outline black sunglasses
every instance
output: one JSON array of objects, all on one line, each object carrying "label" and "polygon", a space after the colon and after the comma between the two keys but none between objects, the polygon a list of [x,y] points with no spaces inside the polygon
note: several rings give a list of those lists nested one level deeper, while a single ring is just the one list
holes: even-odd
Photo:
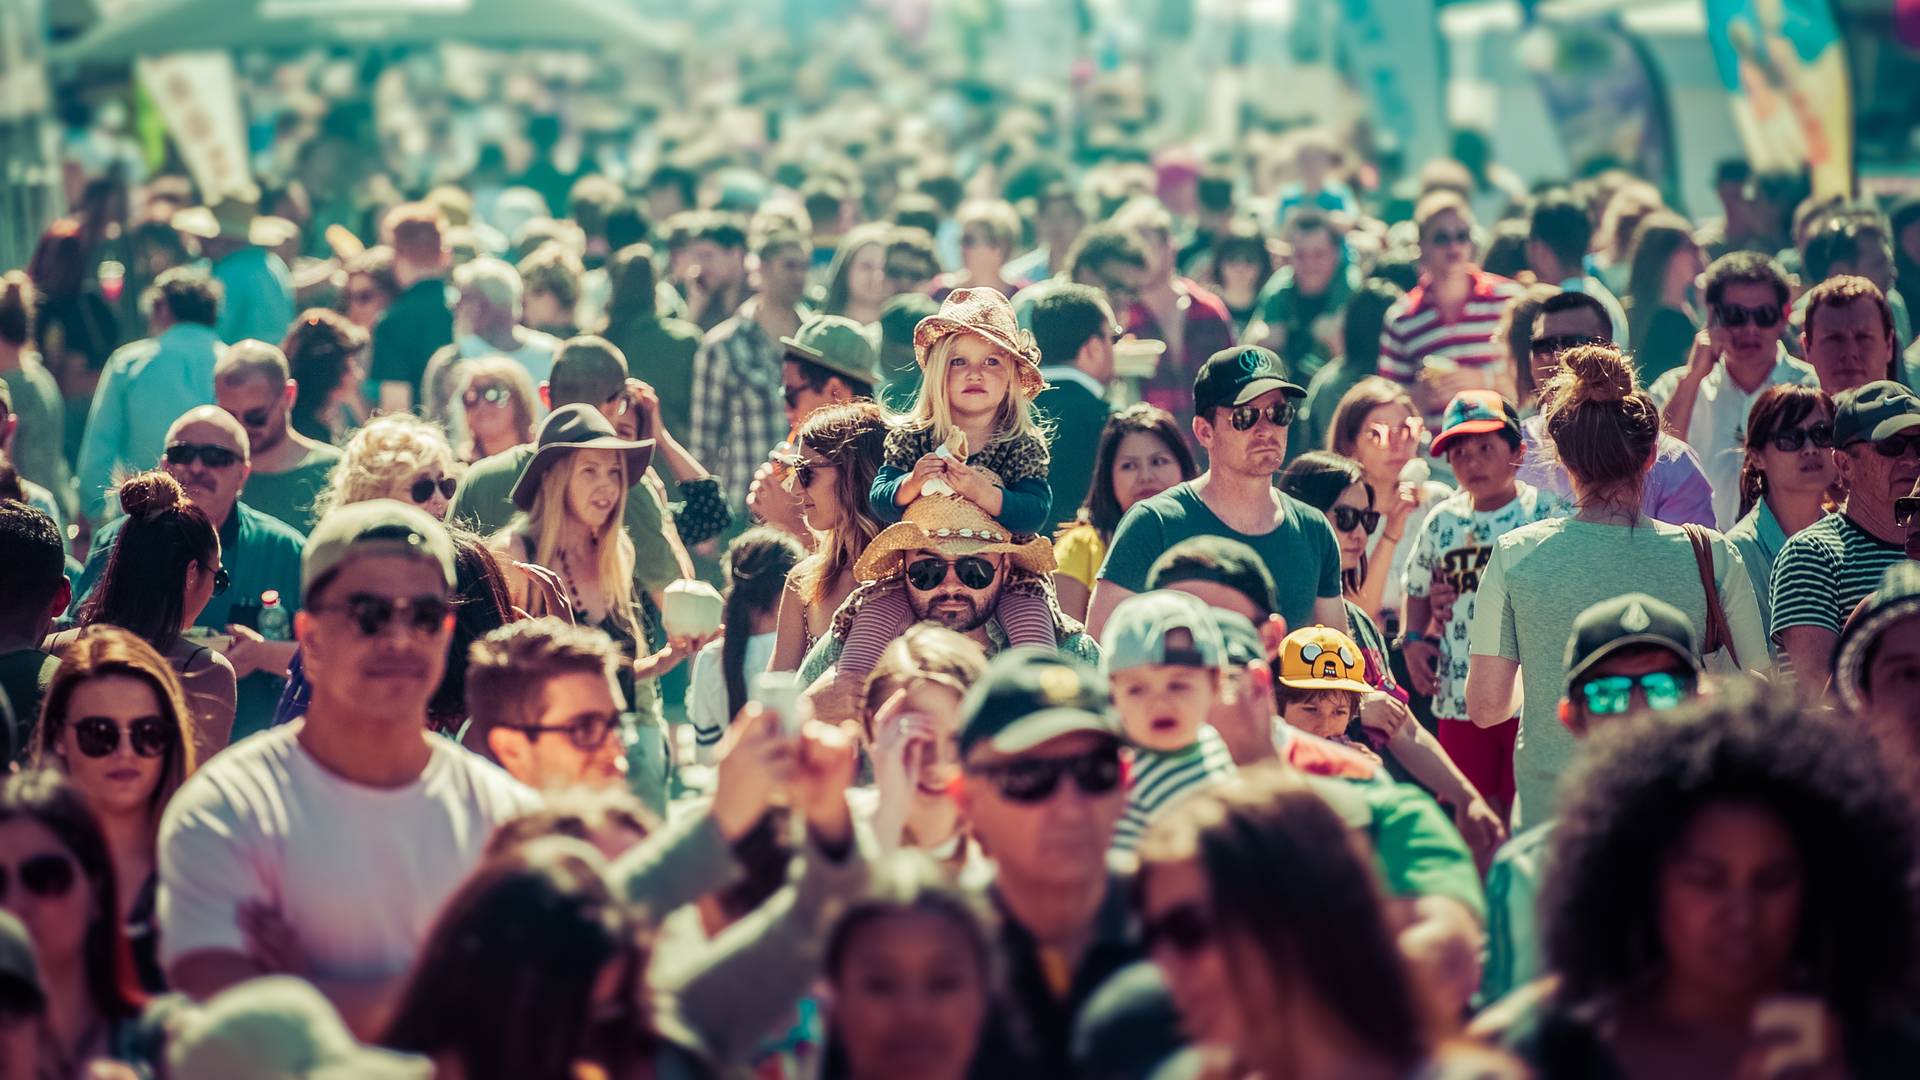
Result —
[{"label": "black sunglasses", "polygon": [[1898,459],[1910,453],[1920,454],[1920,434],[1899,434],[1875,441],[1871,444],[1879,456],[1891,459]]},{"label": "black sunglasses", "polygon": [[483,402],[496,407],[504,407],[510,403],[511,395],[506,387],[496,384],[483,388],[469,388],[463,395],[463,402],[466,407],[471,408],[477,407]]},{"label": "black sunglasses", "polygon": [[354,593],[338,604],[322,607],[308,606],[309,611],[322,613],[338,611],[355,621],[362,636],[373,637],[381,633],[397,615],[403,614],[408,618],[408,627],[417,633],[430,634],[438,632],[452,613],[452,606],[446,599],[432,596],[399,599]]},{"label": "black sunglasses", "polygon": [[1023,759],[1009,762],[971,766],[968,770],[992,783],[1002,796],[1012,802],[1029,804],[1043,802],[1056,792],[1063,777],[1070,775],[1082,793],[1089,796],[1105,795],[1115,790],[1121,782],[1123,770],[1118,746],[1114,746],[1071,757]]},{"label": "black sunglasses", "polygon": [[1437,246],[1444,246],[1470,243],[1472,239],[1472,230],[1463,228],[1457,231],[1438,230],[1431,234],[1424,243]]},{"label": "black sunglasses", "polygon": [[1894,502],[1894,512],[1896,524],[1900,527],[1905,528],[1920,514],[1920,496],[1910,496],[1897,497]]},{"label": "black sunglasses", "polygon": [[1772,304],[1750,307],[1723,302],[1712,306],[1716,316],[1721,324],[1731,328],[1743,327],[1750,322],[1758,328],[1770,328],[1779,325],[1784,313],[1778,305]]},{"label": "black sunglasses", "polygon": [[76,880],[77,870],[72,860],[63,854],[46,853],[28,857],[9,872],[9,868],[0,865],[0,903],[4,903],[10,890],[10,876],[16,876],[29,894],[41,899],[56,899],[66,896],[71,890]]},{"label": "black sunglasses", "polygon": [[423,505],[431,500],[436,489],[445,498],[452,499],[457,487],[457,481],[451,477],[444,477],[437,481],[423,476],[412,484],[408,493],[413,503]]},{"label": "black sunglasses", "polygon": [[121,743],[123,730],[135,755],[145,758],[154,758],[164,753],[173,744],[173,729],[163,717],[155,715],[137,718],[124,728],[111,719],[100,717],[86,717],[73,722],[72,727],[77,748],[88,758],[104,758],[114,753]]},{"label": "black sunglasses", "polygon": [[170,465],[188,465],[197,460],[202,461],[209,467],[218,469],[232,466],[240,461],[240,454],[223,446],[204,444],[174,443],[165,448],[165,460]]},{"label": "black sunglasses", "polygon": [[984,588],[994,580],[996,568],[992,561],[979,556],[963,556],[950,561],[939,557],[927,556],[913,561],[906,566],[906,574],[910,585],[918,591],[925,592],[937,588],[946,580],[949,566],[953,569],[961,584],[967,588],[976,590]]},{"label": "black sunglasses", "polygon": [[781,458],[779,462],[789,470],[784,485],[788,493],[809,489],[814,478],[820,470],[832,467],[830,462],[812,462],[796,454]]},{"label": "black sunglasses", "polygon": [[546,733],[565,733],[575,748],[584,751],[594,751],[603,746],[609,734],[622,727],[621,715],[606,715],[581,716],[569,724],[555,725],[500,725],[527,734],[531,740],[536,740]]},{"label": "black sunglasses", "polygon": [[1824,449],[1833,447],[1831,424],[1817,423],[1807,427],[1784,430],[1775,433],[1771,439],[1771,445],[1777,450],[1784,453],[1797,452],[1810,441],[1814,447]]},{"label": "black sunglasses", "polygon": [[1141,935],[1143,949],[1150,954],[1163,947],[1189,957],[1206,947],[1214,939],[1212,922],[1198,904],[1189,903],[1177,906],[1158,916],[1142,918]]},{"label": "black sunglasses", "polygon": [[1564,334],[1531,339],[1530,348],[1532,355],[1542,357],[1555,355],[1577,346],[1607,344],[1606,339],[1594,335],[1578,334]]},{"label": "black sunglasses", "polygon": [[215,569],[213,576],[213,586],[212,595],[216,597],[224,595],[231,586],[231,575],[225,567]]},{"label": "black sunglasses", "polygon": [[1382,516],[1381,512],[1369,509],[1365,510],[1349,506],[1334,506],[1329,513],[1336,530],[1347,533],[1363,526],[1366,533],[1372,533],[1378,526]]},{"label": "black sunglasses", "polygon": [[1263,415],[1275,427],[1285,427],[1291,424],[1294,418],[1294,407],[1292,402],[1283,400],[1262,408],[1254,405],[1244,405],[1233,407],[1228,416],[1231,426],[1237,431],[1249,431]]}]

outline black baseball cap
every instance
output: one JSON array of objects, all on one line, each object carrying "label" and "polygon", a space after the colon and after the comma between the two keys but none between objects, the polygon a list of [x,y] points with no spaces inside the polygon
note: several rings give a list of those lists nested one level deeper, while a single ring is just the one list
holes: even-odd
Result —
[{"label": "black baseball cap", "polygon": [[1833,447],[1843,448],[1859,441],[1877,441],[1920,427],[1920,397],[1901,383],[1881,379],[1835,395],[1832,434]]},{"label": "black baseball cap", "polygon": [[1122,737],[1106,681],[1098,671],[1052,649],[1030,646],[1007,649],[993,658],[962,703],[959,748],[963,758],[983,743],[999,753],[1018,754],[1070,733],[1089,732],[1118,740]]},{"label": "black baseball cap", "polygon": [[1201,367],[1194,384],[1195,414],[1205,416],[1214,408],[1238,406],[1275,389],[1284,391],[1290,398],[1305,398],[1305,389],[1287,379],[1285,363],[1272,350],[1259,346],[1235,346],[1213,353]]},{"label": "black baseball cap", "polygon": [[1576,618],[1567,648],[1565,683],[1569,691],[1590,668],[1613,653],[1628,647],[1650,645],[1670,650],[1697,672],[1704,669],[1694,638],[1693,625],[1687,616],[1674,606],[1643,593],[1628,593],[1589,607]]}]

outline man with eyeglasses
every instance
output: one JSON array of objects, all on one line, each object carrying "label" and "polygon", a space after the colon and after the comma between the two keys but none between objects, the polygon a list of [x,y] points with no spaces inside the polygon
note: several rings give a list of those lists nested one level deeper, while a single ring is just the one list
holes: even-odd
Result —
[{"label": "man with eyeglasses", "polygon": [[[1703,669],[1690,618],[1670,604],[1641,593],[1629,593],[1592,606],[1576,618],[1567,648],[1566,695],[1560,706],[1560,719],[1576,737],[1586,738],[1595,728],[1649,711],[1666,713],[1705,692]],[[1483,1000],[1492,1002],[1542,975],[1541,943],[1534,913],[1555,823],[1550,819],[1518,833],[1496,853],[1487,880],[1489,950],[1481,986]]]},{"label": "man with eyeglasses", "polygon": [[1050,535],[1060,526],[1073,521],[1092,484],[1094,453],[1112,410],[1105,397],[1114,373],[1114,345],[1122,331],[1108,302],[1092,287],[1068,283],[1057,286],[1034,305],[1032,325],[1035,343],[1040,352],[1040,372],[1046,386],[1036,403],[1053,425],[1050,444],[1063,450],[1050,456],[1048,482],[1054,494],[1053,519],[1043,532]]},{"label": "man with eyeglasses", "polygon": [[246,431],[249,447],[249,471],[241,496],[248,505],[289,525],[304,535],[316,520],[315,504],[342,452],[337,448],[301,434],[293,428],[290,410],[299,389],[291,377],[288,359],[276,345],[250,339],[227,346],[214,370],[216,403],[234,417]]},{"label": "man with eyeglasses", "polygon": [[1663,373],[1648,390],[1661,409],[1666,429],[1689,444],[1699,455],[1714,492],[1714,526],[1724,532],[1739,519],[1740,475],[1745,456],[1743,434],[1753,401],[1770,386],[1784,384],[1819,385],[1815,368],[1787,354],[1781,338],[1790,294],[1788,276],[1775,260],[1758,252],[1735,252],[1714,261],[1702,276],[1709,325],[1697,335],[1686,366]]},{"label": "man with eyeglasses", "polygon": [[489,633],[471,647],[465,687],[471,718],[461,742],[501,765],[511,776],[538,791],[556,791],[579,787],[612,788],[622,785],[628,768],[621,720],[626,704],[615,675],[622,658],[612,640],[600,630],[547,618],[514,622]]},{"label": "man with eyeglasses", "polygon": [[1163,551],[1190,537],[1212,535],[1237,540],[1257,551],[1280,585],[1279,613],[1290,628],[1319,624],[1347,632],[1337,537],[1323,513],[1274,488],[1273,477],[1283,462],[1296,403],[1306,392],[1285,378],[1283,362],[1265,347],[1247,346],[1224,349],[1210,356],[1194,382],[1192,430],[1210,458],[1207,472],[1131,506],[1116,530],[1089,602],[1088,629],[1098,639],[1112,610],[1126,597],[1146,590],[1149,570]]},{"label": "man with eyeglasses", "polygon": [[1507,302],[1522,290],[1517,283],[1482,270],[1475,263],[1474,219],[1466,200],[1455,192],[1439,190],[1422,197],[1413,214],[1420,242],[1420,281],[1388,312],[1382,331],[1378,374],[1413,390],[1417,405],[1430,426],[1437,425],[1445,405],[1462,389],[1494,389],[1505,360],[1505,347],[1496,336]]},{"label": "man with eyeglasses", "polygon": [[444,901],[479,861],[495,826],[539,806],[538,796],[496,766],[426,730],[426,708],[443,673],[453,628],[454,548],[444,526],[417,508],[386,499],[337,507],[318,522],[305,551],[301,582],[311,602],[294,620],[313,694],[305,717],[234,745],[208,762],[175,794],[162,821],[158,846],[162,959],[173,987],[201,1001],[238,982],[271,972],[299,973],[320,989],[362,1037],[374,1033]]},{"label": "man with eyeglasses", "polygon": [[1806,692],[1815,697],[1823,692],[1844,620],[1862,598],[1874,591],[1887,567],[1906,558],[1906,536],[1895,509],[1899,500],[1911,493],[1920,477],[1920,397],[1898,383],[1882,380],[1840,394],[1834,401],[1833,455],[1848,496],[1839,510],[1790,537],[1775,560],[1771,582],[1772,635],[1779,655],[1788,660]]},{"label": "man with eyeglasses", "polygon": [[[1578,345],[1611,344],[1610,318],[1604,306],[1591,294],[1563,290],[1543,299],[1531,327],[1529,365],[1535,392],[1535,411],[1521,421],[1526,457],[1518,479],[1570,502],[1573,488],[1566,468],[1547,448],[1543,416],[1536,410],[1545,387],[1559,371],[1563,352]],[[1695,524],[1714,526],[1714,490],[1691,446],[1663,431],[1657,445],[1656,459],[1643,490],[1641,511],[1653,519],[1676,525]]]},{"label": "man with eyeglasses", "polygon": [[[271,596],[290,624],[302,601],[300,568],[304,538],[294,527],[249,505],[240,498],[250,474],[250,441],[241,423],[219,406],[207,405],[190,409],[169,427],[158,466],[178,480],[190,499],[207,514],[221,537],[222,569],[229,575],[229,587],[213,596],[194,624],[230,638],[224,652],[238,679],[233,740],[270,726],[295,647],[291,637],[269,640],[262,632],[261,615]],[[75,586],[72,610],[78,612],[102,574],[126,519],[122,515],[94,532],[85,566]]]}]

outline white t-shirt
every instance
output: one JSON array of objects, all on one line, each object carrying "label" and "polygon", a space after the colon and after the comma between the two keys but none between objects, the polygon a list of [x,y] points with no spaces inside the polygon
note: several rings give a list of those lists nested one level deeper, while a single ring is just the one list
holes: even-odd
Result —
[{"label": "white t-shirt", "polygon": [[[706,760],[724,735],[732,718],[727,706],[727,691],[723,663],[724,638],[707,643],[694,657],[686,702],[688,718],[693,725],[702,761]],[[777,631],[749,636],[744,652],[742,668],[749,684],[755,674],[765,671],[777,640]]]},{"label": "white t-shirt", "polygon": [[407,972],[443,904],[478,861],[495,825],[540,807],[539,796],[494,765],[439,737],[428,738],[433,753],[420,778],[402,788],[384,789],[355,784],[326,770],[297,742],[304,718],[247,738],[213,758],[174,795],[163,817],[158,843],[160,939],[163,965],[201,950],[245,951],[236,911],[243,902],[267,903],[285,917],[312,960],[316,977],[380,980]]}]

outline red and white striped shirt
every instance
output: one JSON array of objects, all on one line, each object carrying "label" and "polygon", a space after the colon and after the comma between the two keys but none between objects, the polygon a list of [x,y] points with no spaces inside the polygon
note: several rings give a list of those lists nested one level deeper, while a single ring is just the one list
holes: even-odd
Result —
[{"label": "red and white striped shirt", "polygon": [[1389,310],[1383,326],[1378,374],[1395,382],[1410,385],[1416,382],[1427,358],[1443,358],[1464,369],[1505,362],[1508,358],[1505,343],[1495,339],[1498,326],[1509,300],[1523,290],[1521,284],[1476,268],[1469,268],[1470,290],[1458,317],[1448,322],[1429,296],[1429,281],[1425,278]]}]

